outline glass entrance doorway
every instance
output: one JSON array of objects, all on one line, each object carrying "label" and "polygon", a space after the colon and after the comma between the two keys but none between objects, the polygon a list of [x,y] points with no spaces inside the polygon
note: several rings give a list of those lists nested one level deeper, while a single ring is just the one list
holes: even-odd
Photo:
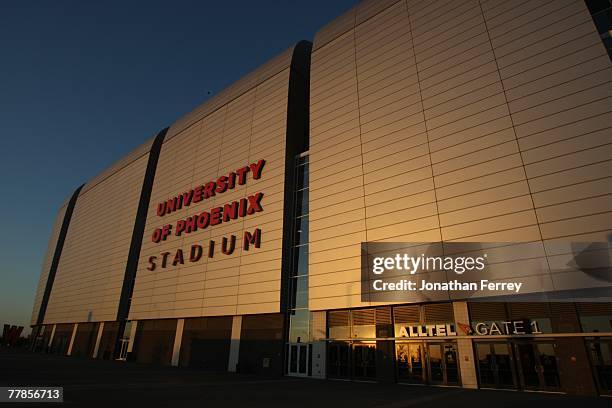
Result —
[{"label": "glass entrance doorway", "polygon": [[487,388],[504,388],[511,389],[516,388],[516,382],[514,376],[514,370],[512,360],[510,344],[505,342],[476,342],[475,345],[478,370],[478,376],[480,387]]},{"label": "glass entrance doorway", "polygon": [[428,384],[458,386],[460,382],[456,343],[452,342],[404,342],[396,344],[396,354],[398,382],[417,384]]},{"label": "glass entrance doorway", "polygon": [[372,380],[376,379],[376,344],[364,343],[353,344],[353,378],[357,380]]},{"label": "glass entrance doorway", "polygon": [[445,385],[460,385],[456,344],[452,343],[428,343],[428,358],[430,373],[430,381],[432,384]]},{"label": "glass entrance doorway", "polygon": [[424,352],[422,343],[398,343],[396,346],[396,357],[398,376],[398,381],[407,383],[424,384],[426,381],[426,374],[424,360]]},{"label": "glass entrance doorway", "polygon": [[587,339],[587,348],[595,376],[598,388],[600,394],[605,395],[612,395],[612,339],[603,339],[598,338],[594,339]]},{"label": "glass entrance doorway", "polygon": [[514,344],[518,363],[518,372],[521,388],[528,390],[555,391],[560,391],[560,381],[558,363],[555,350],[556,344],[552,342],[518,342]]},{"label": "glass entrance doorway", "polygon": [[333,342],[328,345],[328,354],[327,358],[328,362],[327,367],[327,374],[329,378],[344,379],[350,379],[350,358],[349,360],[350,352],[350,344],[343,342]]},{"label": "glass entrance doorway", "polygon": [[339,379],[369,380],[376,380],[376,353],[376,343],[365,343],[333,342],[328,344],[327,363],[327,374],[328,378]]},{"label": "glass entrance doorway", "polygon": [[297,376],[308,376],[308,371],[309,361],[311,357],[310,354],[308,344],[298,343],[300,344],[289,344],[289,348],[288,352],[289,356],[288,361],[288,375]]}]

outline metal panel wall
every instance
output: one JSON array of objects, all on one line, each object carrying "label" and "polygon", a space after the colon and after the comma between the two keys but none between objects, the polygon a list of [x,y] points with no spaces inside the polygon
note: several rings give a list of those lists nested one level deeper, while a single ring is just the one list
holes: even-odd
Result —
[{"label": "metal panel wall", "polygon": [[47,324],[52,323],[107,321],[116,319],[117,311],[136,214],[150,147],[151,139],[86,184],[80,192],[74,211],[59,263],[44,322]]},{"label": "metal panel wall", "polygon": [[[283,213],[284,204],[285,146],[287,123],[287,100],[292,48],[235,84],[218,97],[206,103],[175,123],[170,129],[162,146],[152,192],[130,312],[130,319],[148,319],[182,317],[267,313],[280,311]],[[262,207],[264,211],[178,236],[172,235],[166,240],[156,244],[151,239],[154,229],[169,223],[175,226],[177,221],[238,199],[263,191]],[[157,204],[244,166],[261,160],[266,161],[259,181],[247,176],[247,183],[161,217],[157,215]],[[149,271],[149,257],[168,251],[172,260],[178,248],[182,249],[188,259],[190,247],[195,244],[202,245],[204,254],[198,262],[179,264]],[[261,247],[242,251],[244,231],[252,232],[257,228],[261,228]],[[221,254],[222,237],[236,236],[235,251],[230,255]],[[211,258],[206,257],[210,240],[215,240],[215,255]]]},{"label": "metal panel wall", "polygon": [[[310,196],[310,310],[369,305],[360,299],[360,242],[365,241],[425,242],[429,241],[542,242],[539,261],[552,266],[567,263],[567,254],[557,254],[558,241],[605,240],[612,229],[612,99],[612,67],[583,1],[433,1],[411,1],[363,2],[318,32],[313,47],[311,81]],[[563,279],[549,278],[542,287],[564,289]]]}]

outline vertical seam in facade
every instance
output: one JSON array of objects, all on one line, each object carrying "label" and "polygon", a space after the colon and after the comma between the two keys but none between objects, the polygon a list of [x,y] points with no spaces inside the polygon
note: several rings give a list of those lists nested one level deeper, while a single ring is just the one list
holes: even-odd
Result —
[{"label": "vertical seam in facade", "polygon": [[[197,146],[195,152],[194,165],[193,163],[192,170],[191,181],[191,185],[194,185],[196,169],[198,162],[198,155],[200,148],[201,143],[201,139],[205,131],[206,127],[205,125],[207,117],[205,115],[201,120],[197,142]],[[203,255],[202,255],[204,259],[202,263],[202,267],[206,269],[208,262],[208,257]],[[206,275],[206,271],[204,271],[204,279],[203,286],[205,285]],[[203,305],[203,299],[200,308],[200,313],[202,313]],[[177,273],[181,274],[180,273],[180,264]],[[202,295],[204,292],[204,286],[202,289]],[[183,241],[181,241],[181,246],[182,248]],[[178,280],[177,282],[177,288],[178,286]]]},{"label": "vertical seam in facade", "polygon": [[[211,118],[213,112],[223,111],[223,125],[221,131],[221,142],[219,145],[218,154],[218,158],[216,174],[218,175],[221,163],[221,151],[223,144],[223,135],[224,137],[227,109],[231,101],[221,106],[216,110],[212,112],[203,118],[202,119],[203,121],[202,128],[204,128],[204,122],[207,118]],[[205,293],[206,289],[206,275],[207,271],[205,271],[204,282],[204,286],[201,292]],[[205,295],[203,295],[201,304],[200,308],[203,313],[205,299]],[[207,268],[209,262],[208,254],[206,254],[206,258],[205,262]],[[209,251],[210,249],[210,239],[213,236],[209,236]],[[194,176],[195,174],[195,164],[194,166]],[[199,140],[198,143],[199,146]]]},{"label": "vertical seam in facade", "polygon": [[[533,196],[526,170],[517,134],[516,129],[510,109],[506,91],[501,74],[500,69],[492,42],[484,11],[482,7],[481,0],[478,0],[478,2],[485,29],[494,59],[499,80],[503,93],[506,106],[514,135],[525,180],[529,193],[530,198],[540,237],[549,273],[551,272],[550,264],[544,243],[544,241],[540,223],[537,213]],[[551,282],[554,291],[554,282],[551,278]]]},{"label": "vertical seam in facade", "polygon": [[356,30],[357,26],[356,21],[357,14],[355,12],[355,24],[353,30],[354,54],[355,73],[356,85],[357,106],[358,118],[359,134],[360,148],[360,152],[362,175],[363,202],[364,206],[364,223],[365,229],[366,241],[367,243],[367,215],[366,211],[365,190],[365,176],[364,172],[363,151],[362,131],[361,122],[360,100],[359,97],[359,84],[357,64],[357,53]]},{"label": "vertical seam in facade", "polygon": [[[367,217],[367,207],[365,198],[366,194],[365,189],[365,173],[363,153],[363,146],[362,133],[360,104],[358,71],[357,64],[357,42],[356,38],[357,24],[357,11],[355,8],[353,34],[354,52],[355,76],[356,85],[357,109],[359,131],[360,153],[361,166],[362,186],[364,211],[365,245],[366,253],[367,251],[368,234]],[[368,302],[370,302],[370,293],[368,288]]]},{"label": "vertical seam in facade", "polygon": [[[404,0],[396,0],[396,1],[386,6],[362,21],[358,24],[362,24],[374,18],[380,14]],[[348,29],[340,33],[339,33],[322,44],[317,46],[313,51],[314,52],[324,47],[332,42],[336,40],[351,30]],[[349,13],[350,11],[354,11],[355,15],[355,25],[356,27],[357,17],[358,13],[357,13],[359,6],[367,0],[363,0],[355,6],[351,9],[350,9],[345,13]]]},{"label": "vertical seam in facade", "polygon": [[[418,92],[421,105],[426,138],[427,140],[428,156],[430,163],[429,165],[431,174],[437,218],[438,222],[438,227],[440,239],[440,243],[443,243],[443,240],[441,230],[441,224],[435,180],[433,171],[433,167],[428,129],[423,100],[418,66],[414,44],[412,26],[407,1],[405,3],[411,41],[412,45],[412,51],[414,59],[415,72],[417,77]],[[444,245],[442,245],[442,250],[444,254]]]},{"label": "vertical seam in facade", "polygon": [[[248,146],[247,161],[250,166],[251,160],[251,147],[253,136],[253,126],[254,120],[257,101],[257,93],[259,86],[258,84],[254,89],[254,94],[253,99],[252,110],[250,120],[249,141]],[[240,247],[240,254],[238,264],[238,282],[236,298],[236,315],[238,315],[238,307],[240,306],[238,298],[240,291],[241,271],[243,250],[244,246],[245,226],[245,218],[243,217],[241,221],[242,222],[242,226],[241,230],[242,234],[242,244]],[[248,182],[245,182],[245,194],[248,198],[249,191],[248,186],[249,188]],[[288,69],[290,70],[290,66]]]},{"label": "vertical seam in facade", "polygon": [[[223,125],[221,131],[221,143],[219,144],[217,169],[216,173],[218,178],[221,165],[221,159],[223,144],[225,137],[227,118],[230,103],[238,98],[236,98],[222,106],[223,112]],[[205,293],[207,289],[206,280],[206,275],[205,275],[203,292],[204,292],[202,299],[202,314],[204,314],[204,306],[206,298]],[[209,238],[209,253],[210,251],[210,246],[212,239],[212,231]],[[207,258],[206,262],[207,266],[209,261],[207,253]],[[216,201],[216,197],[212,204],[213,206]],[[240,96],[244,95],[244,93],[241,95]]]}]

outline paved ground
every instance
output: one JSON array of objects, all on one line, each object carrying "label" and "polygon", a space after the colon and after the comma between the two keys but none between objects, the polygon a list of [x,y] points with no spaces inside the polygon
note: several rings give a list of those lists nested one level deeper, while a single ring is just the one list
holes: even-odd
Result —
[{"label": "paved ground", "polygon": [[[327,407],[344,408],[369,407],[392,408],[415,407],[483,407],[491,408],[512,407],[525,408],[530,407],[583,408],[612,406],[612,399],[601,397],[576,397],[552,394],[416,386],[289,378],[270,378],[224,373],[220,374],[184,369],[154,367],[128,363],[85,360],[67,357],[36,354],[18,350],[0,349],[0,386],[63,386],[65,403],[76,406],[103,405],[113,407],[182,406],[215,407]],[[15,404],[1,404],[9,407]]]}]

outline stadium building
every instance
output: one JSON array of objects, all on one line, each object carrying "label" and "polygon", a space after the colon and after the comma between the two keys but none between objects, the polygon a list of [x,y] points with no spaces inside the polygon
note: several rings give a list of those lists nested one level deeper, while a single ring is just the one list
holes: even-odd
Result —
[{"label": "stadium building", "polygon": [[[312,43],[303,40],[190,112],[74,191],[60,207],[45,256],[31,320],[34,349],[76,357],[122,360],[215,370],[341,379],[607,395],[612,394],[612,303],[600,301],[602,293],[610,295],[610,280],[593,278],[581,284],[599,294],[591,299],[553,296],[571,288],[556,267],[567,262],[566,242],[611,242],[612,226],[612,75],[610,35],[612,15],[608,1],[412,1],[365,1],[319,30]],[[538,290],[512,300],[476,300],[449,292],[440,298],[410,302],[373,302],[362,292],[362,243],[443,243],[464,242],[493,243],[530,243],[532,248],[521,262],[504,262],[503,274],[521,279],[521,271],[535,263],[545,270],[538,277]]]}]

